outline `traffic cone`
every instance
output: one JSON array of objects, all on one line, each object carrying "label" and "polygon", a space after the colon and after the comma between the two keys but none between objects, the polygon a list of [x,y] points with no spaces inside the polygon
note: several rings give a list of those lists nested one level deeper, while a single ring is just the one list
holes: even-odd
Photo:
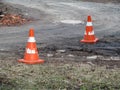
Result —
[{"label": "traffic cone", "polygon": [[36,41],[34,35],[34,31],[35,30],[31,29],[29,31],[29,36],[28,41],[26,47],[25,54],[24,55],[24,59],[21,59],[17,61],[22,62],[28,64],[33,64],[44,63],[44,60],[40,59],[39,60],[39,56],[37,48]]},{"label": "traffic cone", "polygon": [[81,41],[81,42],[88,43],[94,43],[98,41],[98,38],[95,37],[93,28],[92,23],[92,21],[91,16],[88,16],[87,25],[86,26],[86,30],[84,35],[84,39],[82,40]]}]

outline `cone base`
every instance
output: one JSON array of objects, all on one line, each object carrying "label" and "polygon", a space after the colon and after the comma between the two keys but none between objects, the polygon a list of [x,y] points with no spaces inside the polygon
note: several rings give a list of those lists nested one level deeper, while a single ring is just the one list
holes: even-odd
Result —
[{"label": "cone base", "polygon": [[21,59],[17,61],[20,62],[28,64],[39,64],[44,63],[44,60],[40,59],[33,61]]},{"label": "cone base", "polygon": [[84,39],[79,42],[88,43],[95,43],[100,39],[96,38],[95,40],[84,40]]}]

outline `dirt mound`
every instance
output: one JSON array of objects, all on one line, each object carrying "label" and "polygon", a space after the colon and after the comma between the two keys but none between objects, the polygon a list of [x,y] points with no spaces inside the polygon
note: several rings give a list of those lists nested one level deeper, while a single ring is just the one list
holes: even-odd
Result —
[{"label": "dirt mound", "polygon": [[24,18],[20,15],[12,14],[4,14],[6,15],[1,15],[2,17],[0,21],[0,25],[5,25],[9,26],[14,25],[19,25],[26,24],[24,23],[31,21],[29,20]]},{"label": "dirt mound", "polygon": [[13,7],[7,4],[1,3],[0,4],[0,25],[3,26],[3,25],[6,26],[10,26],[14,25],[12,26],[17,25],[21,25],[31,21],[33,21],[25,17],[21,14],[23,12],[21,10],[17,8],[13,8]]}]

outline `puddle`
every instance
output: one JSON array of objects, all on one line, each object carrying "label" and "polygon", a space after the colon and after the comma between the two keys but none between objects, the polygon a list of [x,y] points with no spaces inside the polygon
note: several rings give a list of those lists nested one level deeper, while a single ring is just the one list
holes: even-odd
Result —
[{"label": "puddle", "polygon": [[79,20],[62,20],[59,22],[63,23],[68,24],[84,24],[84,22]]}]

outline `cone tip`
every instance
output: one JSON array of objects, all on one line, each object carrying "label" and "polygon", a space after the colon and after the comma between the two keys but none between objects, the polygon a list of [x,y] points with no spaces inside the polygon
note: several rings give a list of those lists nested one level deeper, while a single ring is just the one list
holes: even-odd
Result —
[{"label": "cone tip", "polygon": [[91,22],[92,22],[91,16],[89,14],[88,16],[88,20],[86,21]]},{"label": "cone tip", "polygon": [[34,29],[32,28],[30,28],[29,33],[29,37],[34,37]]}]

